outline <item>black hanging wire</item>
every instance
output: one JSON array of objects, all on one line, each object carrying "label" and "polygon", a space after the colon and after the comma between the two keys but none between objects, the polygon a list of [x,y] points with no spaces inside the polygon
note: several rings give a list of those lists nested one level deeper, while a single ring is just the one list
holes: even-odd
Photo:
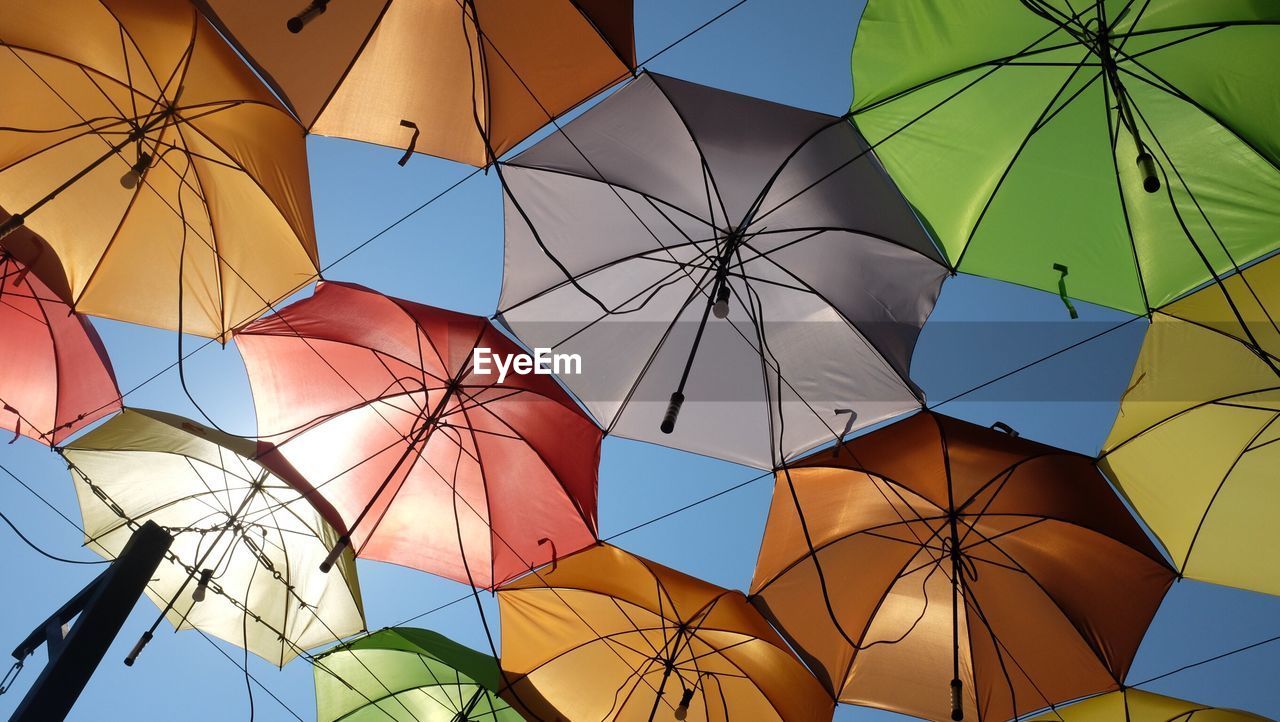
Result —
[{"label": "black hanging wire", "polygon": [[[29,547],[43,556],[51,560],[69,564],[85,565],[108,564],[110,560],[79,560],[62,557],[49,552],[33,541],[7,516],[0,511],[0,519]],[[4,469],[5,473],[10,473],[8,469]]]}]

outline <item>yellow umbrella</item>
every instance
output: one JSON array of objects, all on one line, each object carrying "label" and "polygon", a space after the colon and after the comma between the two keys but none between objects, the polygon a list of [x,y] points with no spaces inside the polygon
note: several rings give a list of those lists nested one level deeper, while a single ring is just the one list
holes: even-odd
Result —
[{"label": "yellow umbrella", "polygon": [[303,129],[196,9],[184,0],[0,0],[0,82],[6,93],[0,108],[0,204],[15,215],[1,217],[0,238],[25,224],[43,236],[57,253],[67,274],[69,302],[80,312],[221,338],[312,279],[317,267]]},{"label": "yellow umbrella", "polygon": [[1280,332],[1268,311],[1280,308],[1280,257],[1274,257],[1225,280],[1226,290],[1251,328],[1260,348],[1249,346],[1221,290],[1213,285],[1163,308],[1153,316],[1132,380],[1104,449],[1100,464],[1163,543],[1184,577],[1280,595],[1280,565],[1258,563],[1259,550],[1274,549],[1280,542],[1280,527],[1275,524],[1274,513],[1280,506],[1280,487],[1274,473],[1280,463],[1280,383],[1260,354],[1280,361]]},{"label": "yellow umbrella", "polygon": [[1268,718],[1237,710],[1217,708],[1135,689],[1126,689],[1091,698],[1055,710],[1033,718],[1028,722],[1260,722]]},{"label": "yellow umbrella", "polygon": [[571,555],[553,567],[526,576],[499,589],[505,698],[530,719],[623,721],[686,720],[717,722],[732,720],[807,722],[827,722],[833,713],[833,700],[762,617],[750,606],[740,591],[724,589],[604,544]]}]

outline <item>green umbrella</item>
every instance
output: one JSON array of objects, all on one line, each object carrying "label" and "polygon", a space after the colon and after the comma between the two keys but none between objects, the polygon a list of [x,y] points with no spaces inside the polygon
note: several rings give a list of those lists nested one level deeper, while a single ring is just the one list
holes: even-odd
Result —
[{"label": "green umbrella", "polygon": [[957,270],[1009,281],[1136,313],[1147,312],[1280,247],[1280,136],[1273,125],[1280,110],[1280,86],[1273,77],[1280,62],[1280,3],[1251,0],[1020,0],[869,0],[853,50],[855,97],[850,114],[906,196],[932,227]]},{"label": "green umbrella", "polygon": [[494,658],[461,645],[435,632],[411,627],[396,627],[385,629],[340,646],[320,656],[315,665],[318,722],[364,722],[465,722],[469,721],[518,722],[523,718],[497,696],[501,678],[500,668]]}]

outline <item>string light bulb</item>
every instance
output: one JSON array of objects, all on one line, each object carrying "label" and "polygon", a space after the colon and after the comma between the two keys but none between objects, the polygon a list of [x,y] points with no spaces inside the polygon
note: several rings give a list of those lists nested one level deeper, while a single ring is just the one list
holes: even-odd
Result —
[{"label": "string light bulb", "polygon": [[213,569],[203,569],[200,574],[200,578],[196,587],[192,595],[193,602],[202,602],[206,597],[207,589],[213,573]]},{"label": "string light bulb", "polygon": [[715,317],[719,319],[725,319],[729,314],[729,302],[731,290],[727,282],[722,282],[717,292],[716,299],[712,307],[712,312]]},{"label": "string light bulb", "polygon": [[689,709],[694,693],[694,689],[686,688],[684,690],[678,706],[675,711],[675,719],[683,722],[687,717]]},{"label": "string light bulb", "polygon": [[143,152],[139,154],[137,162],[127,171],[121,176],[120,181],[121,186],[129,190],[136,188],[141,179],[143,174],[151,163],[152,158],[149,153]]}]

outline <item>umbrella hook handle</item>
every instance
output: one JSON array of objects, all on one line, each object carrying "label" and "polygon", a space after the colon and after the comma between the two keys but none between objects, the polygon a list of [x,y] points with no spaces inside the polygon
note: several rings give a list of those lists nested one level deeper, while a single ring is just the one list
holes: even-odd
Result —
[{"label": "umbrella hook handle", "polygon": [[538,540],[538,545],[541,546],[545,544],[549,544],[551,548],[551,572],[555,572],[558,564],[558,552],[554,540],[548,537],[543,537]]},{"label": "umbrella hook handle", "polygon": [[1066,278],[1069,272],[1067,264],[1053,263],[1053,270],[1060,274],[1058,280],[1058,288],[1059,294],[1072,319],[1078,319],[1078,314],[1067,293],[1066,284]]},{"label": "umbrella hook handle", "polygon": [[401,127],[410,128],[413,132],[408,145],[403,155],[397,162],[399,166],[404,167],[412,157],[416,150],[416,144],[420,135],[420,129],[414,122],[406,119],[401,119],[399,123]]}]

